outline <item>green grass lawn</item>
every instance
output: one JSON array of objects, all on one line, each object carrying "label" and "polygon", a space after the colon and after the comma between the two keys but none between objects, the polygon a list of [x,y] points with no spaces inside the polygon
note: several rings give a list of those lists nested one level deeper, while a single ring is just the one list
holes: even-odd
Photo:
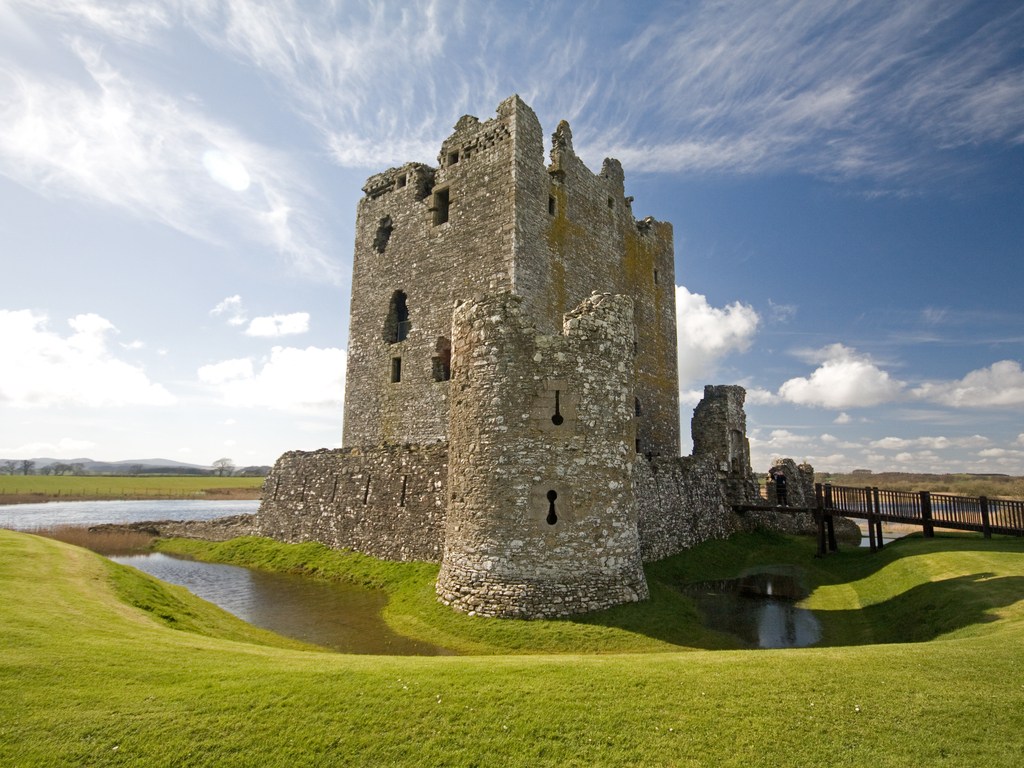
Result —
[{"label": "green grass lawn", "polygon": [[211,488],[260,488],[265,478],[259,477],[164,476],[65,476],[9,475],[0,477],[0,495],[25,494],[43,494],[54,497],[98,496],[102,497],[199,494]]},{"label": "green grass lawn", "polygon": [[[449,657],[358,657],[319,652],[243,625],[183,591],[59,542],[0,530],[0,765],[332,766],[337,765],[494,766],[545,765],[1020,766],[1024,756],[1024,542],[961,537],[903,541],[874,556],[854,549],[814,562],[807,542],[763,533],[710,543],[647,568],[655,598],[646,606],[629,606],[571,622],[514,622],[457,616],[422,592],[434,566],[381,563],[357,556],[244,540],[209,555],[291,570],[311,562],[310,571],[381,586],[391,593],[387,619],[427,639],[443,636],[492,655]],[[695,650],[675,642],[721,642],[700,628],[671,585],[779,563],[805,565],[812,594],[807,603],[823,615],[827,647],[781,651]],[[670,616],[673,603],[684,608],[684,616]]]}]

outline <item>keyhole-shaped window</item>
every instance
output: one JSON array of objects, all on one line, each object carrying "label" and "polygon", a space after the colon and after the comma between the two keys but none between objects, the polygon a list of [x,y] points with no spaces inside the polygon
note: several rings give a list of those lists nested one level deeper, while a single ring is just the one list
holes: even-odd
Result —
[{"label": "keyhole-shaped window", "polygon": [[555,508],[555,501],[558,496],[557,492],[554,490],[549,490],[546,495],[546,497],[549,503],[549,508],[546,521],[549,525],[556,525],[558,518]]},{"label": "keyhole-shaped window", "polygon": [[[560,391],[555,389],[555,411],[551,419],[552,423],[556,426],[560,426],[564,422],[564,418],[561,413],[560,408]],[[549,500],[551,500],[551,494],[556,493],[552,490],[549,494]]]}]

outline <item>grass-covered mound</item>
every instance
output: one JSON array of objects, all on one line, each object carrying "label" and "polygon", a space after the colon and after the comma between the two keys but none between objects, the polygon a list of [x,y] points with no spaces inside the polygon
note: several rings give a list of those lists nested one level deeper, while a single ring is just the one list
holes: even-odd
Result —
[{"label": "grass-covered mound", "polygon": [[438,603],[434,589],[438,565],[386,562],[353,552],[332,550],[318,543],[284,544],[269,539],[243,538],[221,543],[177,539],[160,542],[158,548],[210,561],[345,581],[386,590],[390,595],[384,618],[399,633],[468,654],[634,652],[735,649],[743,646],[738,639],[702,628],[695,605],[678,589],[684,583],[730,577],[776,564],[800,567],[812,596],[801,605],[815,610],[825,633],[818,646],[925,641],[957,631],[969,635],[993,620],[993,612],[1024,598],[1024,542],[1012,539],[985,540],[971,535],[926,540],[919,537],[906,538],[873,555],[865,548],[845,548],[825,559],[816,559],[813,540],[760,531],[704,545],[645,567],[652,599],[566,620],[550,621],[502,620],[463,616]]},{"label": "grass-covered mound", "polygon": [[[0,765],[332,766],[337,765],[483,766],[716,765],[1020,766],[1024,752],[1024,590],[1024,545],[1014,540],[949,539],[907,541],[871,558],[852,551],[813,565],[814,606],[835,616],[842,632],[909,633],[911,629],[885,625],[920,625],[931,642],[777,651],[702,651],[632,654],[566,654],[429,658],[344,656],[254,644],[269,637],[225,637],[247,629],[217,624],[215,610],[140,577],[133,587],[118,582],[130,578],[92,554],[48,539],[0,532]],[[715,543],[648,569],[658,584],[724,575],[767,562],[799,562],[804,544],[778,536]],[[632,629],[592,622],[558,622],[563,633]]]}]

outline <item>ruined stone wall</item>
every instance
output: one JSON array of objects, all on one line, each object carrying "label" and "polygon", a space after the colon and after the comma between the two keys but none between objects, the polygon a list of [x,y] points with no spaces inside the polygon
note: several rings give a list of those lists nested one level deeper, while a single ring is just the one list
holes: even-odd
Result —
[{"label": "ruined stone wall", "polygon": [[425,446],[381,446],[371,449],[320,450],[313,452],[292,451],[280,457],[263,485],[263,498],[258,515],[257,534],[290,543],[317,541],[333,548],[352,549],[384,560],[440,562],[442,553],[448,454],[446,443]]},{"label": "ruined stone wall", "polygon": [[745,388],[734,385],[707,385],[704,390],[704,397],[694,410],[691,426],[694,457],[707,460],[716,470],[725,491],[728,505],[759,504],[761,500],[757,481],[753,474],[750,464],[749,440],[746,436],[746,421],[744,408]]},{"label": "ruined stone wall", "polygon": [[[357,215],[347,367],[344,444],[349,447],[374,445],[384,442],[426,443],[447,438],[449,381],[436,379],[449,337],[454,304],[479,293],[512,288],[515,196],[518,132],[540,132],[535,114],[516,96],[498,106],[497,117],[483,123],[470,116],[463,117],[443,145],[437,168],[412,163],[369,178]],[[396,291],[405,293],[408,313],[405,339],[398,340],[389,316]],[[401,360],[400,381],[394,382],[394,359]]]},{"label": "ruined stone wall", "polygon": [[453,326],[455,357],[451,419],[449,501],[444,556],[437,589],[443,601],[463,611],[489,616],[552,617],[600,609],[614,604],[647,598],[647,588],[642,569],[632,477],[634,461],[632,302],[627,296],[593,295],[564,319],[563,336],[538,333],[518,296],[503,294],[469,302],[456,310]]},{"label": "ruined stone wall", "polygon": [[634,470],[635,490],[639,514],[639,529],[643,562],[650,562],[665,558],[713,538],[726,538],[736,531],[736,520],[728,505],[715,468],[709,461],[692,458],[660,458],[649,461],[642,457],[637,457]]}]

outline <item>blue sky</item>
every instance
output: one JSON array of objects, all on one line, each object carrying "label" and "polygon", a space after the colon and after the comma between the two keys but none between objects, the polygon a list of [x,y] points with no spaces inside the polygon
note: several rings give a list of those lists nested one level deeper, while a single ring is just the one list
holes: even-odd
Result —
[{"label": "blue sky", "polygon": [[525,2],[385,2],[0,0],[0,458],[174,459],[203,465],[225,456],[241,465],[271,463],[284,451],[340,445],[355,204],[367,176],[408,160],[435,163],[440,144],[463,113],[489,119],[500,100],[517,92],[534,108],[548,133],[567,118],[578,153],[596,170],[607,155],[621,159],[636,213],[674,223],[684,425],[705,383],[740,383],[748,388],[748,427],[757,471],[775,455],[810,460],[817,468],[1024,474],[1024,183],[1024,8],[1017,2]]}]

